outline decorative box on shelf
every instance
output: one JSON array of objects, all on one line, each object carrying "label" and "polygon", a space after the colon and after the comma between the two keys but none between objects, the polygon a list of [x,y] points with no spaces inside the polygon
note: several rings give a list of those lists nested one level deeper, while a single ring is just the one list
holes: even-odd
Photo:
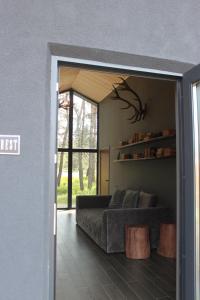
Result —
[{"label": "decorative box on shelf", "polygon": [[169,158],[174,157],[176,156],[176,152],[175,145],[166,145],[162,147],[160,143],[157,147],[156,146],[150,147],[151,146],[146,147],[141,151],[129,151],[127,154],[127,149],[130,149],[136,146],[142,145],[145,144],[151,144],[159,143],[175,138],[175,130],[173,129],[166,129],[161,132],[155,133],[150,132],[144,133],[135,133],[132,138],[131,137],[128,141],[124,141],[120,142],[120,147],[119,145],[116,149],[120,150],[120,151],[117,156],[117,160],[114,161],[117,162],[130,161],[143,160],[147,160],[165,158]]}]

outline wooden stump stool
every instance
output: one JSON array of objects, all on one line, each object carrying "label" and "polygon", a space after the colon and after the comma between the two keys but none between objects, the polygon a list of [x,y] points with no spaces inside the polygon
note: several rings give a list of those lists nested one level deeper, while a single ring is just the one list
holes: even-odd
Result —
[{"label": "wooden stump stool", "polygon": [[170,258],[176,258],[176,225],[174,224],[161,224],[160,227],[160,239],[159,246],[157,252],[159,255]]},{"label": "wooden stump stool", "polygon": [[144,225],[145,226],[134,226],[126,225],[125,231],[126,235],[126,256],[127,258],[136,259],[145,259],[149,257],[150,255],[150,249],[149,234],[149,230],[148,226]]}]

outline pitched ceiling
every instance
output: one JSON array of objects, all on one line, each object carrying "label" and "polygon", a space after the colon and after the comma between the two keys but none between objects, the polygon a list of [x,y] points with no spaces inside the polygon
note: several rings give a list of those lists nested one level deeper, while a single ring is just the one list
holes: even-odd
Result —
[{"label": "pitched ceiling", "polygon": [[101,102],[106,96],[112,92],[114,83],[118,83],[121,81],[118,77],[123,77],[125,80],[129,76],[115,73],[102,72],[98,71],[88,70],[77,68],[63,67],[63,65],[60,69],[59,78],[60,76],[59,85],[59,92],[63,92],[67,90],[72,89],[89,98],[97,102]]}]

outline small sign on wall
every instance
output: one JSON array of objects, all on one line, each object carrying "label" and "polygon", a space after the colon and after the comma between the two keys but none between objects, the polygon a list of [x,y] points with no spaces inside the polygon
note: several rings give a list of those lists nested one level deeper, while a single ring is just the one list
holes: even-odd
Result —
[{"label": "small sign on wall", "polygon": [[18,135],[0,135],[0,155],[20,155],[20,136]]}]

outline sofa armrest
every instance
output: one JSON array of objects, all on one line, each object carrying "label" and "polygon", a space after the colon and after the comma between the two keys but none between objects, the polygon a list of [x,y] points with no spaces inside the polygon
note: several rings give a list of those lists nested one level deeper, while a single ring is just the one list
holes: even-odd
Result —
[{"label": "sofa armrest", "polygon": [[126,224],[139,225],[147,223],[148,224],[156,222],[156,223],[165,222],[169,221],[170,211],[168,208],[162,207],[151,207],[149,208],[144,208],[114,209],[106,209],[104,212],[104,220],[106,219],[108,225],[112,223],[121,223]]},{"label": "sofa armrest", "polygon": [[79,195],[81,196],[76,196],[76,207],[77,209],[90,208],[107,208],[109,204],[111,197],[111,195]]},{"label": "sofa armrest", "polygon": [[107,251],[108,253],[117,252],[123,252],[125,244],[125,224],[138,225],[148,225],[150,228],[150,237],[152,249],[156,247],[159,236],[159,226],[161,222],[169,222],[169,215],[170,211],[168,208],[156,207],[151,208],[143,208],[121,209],[105,209],[103,216],[103,229],[106,234],[106,239]]}]

